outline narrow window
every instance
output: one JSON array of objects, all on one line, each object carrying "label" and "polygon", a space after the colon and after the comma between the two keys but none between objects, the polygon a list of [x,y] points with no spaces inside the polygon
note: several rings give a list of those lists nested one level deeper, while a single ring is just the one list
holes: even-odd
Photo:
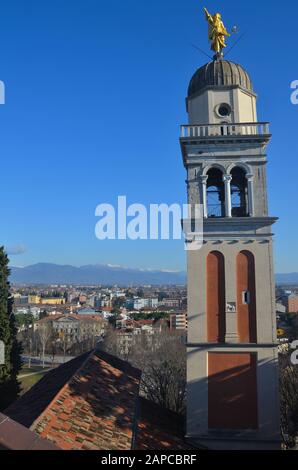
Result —
[{"label": "narrow window", "polygon": [[232,215],[234,217],[248,217],[248,195],[246,174],[244,170],[237,167],[232,170],[231,174],[232,178],[231,187],[231,193]]},{"label": "narrow window", "polygon": [[248,291],[243,291],[242,298],[243,302],[241,302],[245,305],[249,305],[250,303],[250,292]]},{"label": "narrow window", "polygon": [[237,314],[238,334],[240,343],[256,343],[257,341],[256,301],[256,291],[255,268],[255,263],[253,254],[248,251],[241,251],[237,257]]},{"label": "narrow window", "polygon": [[218,168],[214,168],[208,171],[207,195],[208,217],[215,218],[225,217],[225,195],[223,179],[223,174]]},{"label": "narrow window", "polygon": [[207,258],[207,340],[211,343],[225,343],[226,316],[225,284],[225,263],[224,256],[219,252],[210,252]]}]

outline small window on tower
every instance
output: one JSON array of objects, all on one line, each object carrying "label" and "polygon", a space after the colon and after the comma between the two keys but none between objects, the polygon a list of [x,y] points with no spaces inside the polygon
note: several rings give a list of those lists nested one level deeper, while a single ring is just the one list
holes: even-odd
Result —
[{"label": "small window on tower", "polygon": [[243,293],[243,297],[242,302],[244,305],[249,305],[250,303],[250,292],[248,291],[244,291]]},{"label": "small window on tower", "polygon": [[232,111],[230,105],[228,104],[222,104],[218,106],[217,111],[218,115],[221,117],[226,117],[230,116]]}]

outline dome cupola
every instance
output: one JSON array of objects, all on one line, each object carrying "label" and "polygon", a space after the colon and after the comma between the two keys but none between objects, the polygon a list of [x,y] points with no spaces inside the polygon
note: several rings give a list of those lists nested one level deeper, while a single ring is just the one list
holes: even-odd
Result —
[{"label": "dome cupola", "polygon": [[218,88],[234,86],[239,86],[248,91],[253,93],[253,84],[246,70],[240,65],[230,61],[221,59],[217,60],[214,60],[199,68],[193,76],[190,82],[188,90],[188,98],[199,93],[207,87],[214,87]]}]

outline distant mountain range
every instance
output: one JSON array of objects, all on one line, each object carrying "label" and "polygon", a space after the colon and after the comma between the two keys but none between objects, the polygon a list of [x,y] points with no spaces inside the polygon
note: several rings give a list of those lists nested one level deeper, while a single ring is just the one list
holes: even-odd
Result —
[{"label": "distant mountain range", "polygon": [[186,283],[186,272],[157,271],[135,269],[106,265],[88,265],[79,267],[75,267],[70,265],[61,265],[46,263],[40,263],[24,267],[11,267],[11,273],[10,282],[17,284],[53,284],[104,285],[112,285],[117,284],[121,286],[134,285],[143,285],[147,284],[156,285],[178,285]]},{"label": "distant mountain range", "polygon": [[[125,286],[133,284],[138,285],[150,284],[153,285],[180,285],[186,283],[186,274],[184,271],[178,272],[174,272],[163,270],[145,270],[106,265],[88,265],[79,267],[75,267],[70,265],[61,265],[46,263],[40,263],[24,267],[11,267],[11,275],[10,282],[18,284],[70,284],[93,285],[99,284],[106,285],[112,285],[116,284]],[[298,284],[298,272],[296,273],[280,274],[276,274],[276,280],[277,284]]]},{"label": "distant mountain range", "polygon": [[298,285],[298,274],[297,272],[295,273],[277,274],[276,275],[276,280],[277,284]]}]

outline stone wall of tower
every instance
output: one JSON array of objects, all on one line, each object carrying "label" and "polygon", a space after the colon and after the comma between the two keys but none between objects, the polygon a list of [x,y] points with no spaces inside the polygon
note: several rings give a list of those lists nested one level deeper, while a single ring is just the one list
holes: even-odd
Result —
[{"label": "stone wall of tower", "polygon": [[[270,139],[269,129],[267,123],[257,123],[256,99],[252,85],[242,67],[226,64],[208,64],[197,72],[191,82],[187,104],[190,125],[182,131],[181,144],[184,164],[187,171],[188,199],[190,204],[204,204],[204,224],[203,243],[200,250],[188,250],[188,329],[187,352],[187,437],[212,449],[280,449],[280,428],[278,371],[272,241],[272,226],[277,220],[268,216],[266,169],[267,160],[266,149]],[[217,110],[222,104],[231,111],[224,119]],[[213,197],[216,201],[216,211],[207,202]],[[237,202],[231,200],[237,195],[241,211],[237,211]],[[232,72],[228,77],[223,70]],[[242,188],[237,194],[237,185]],[[246,89],[241,86],[245,81]]]},{"label": "stone wall of tower", "polygon": [[[230,123],[250,123],[257,122],[256,95],[238,87],[223,87],[219,90],[208,88],[187,100],[187,107],[189,119],[189,124],[219,124],[224,121]],[[230,105],[232,112],[230,116],[224,117],[219,116],[217,112],[217,108],[221,103],[226,103]]]},{"label": "stone wall of tower", "polygon": [[[187,436],[191,441],[206,445],[209,449],[224,450],[276,450],[280,448],[280,424],[279,411],[278,372],[278,360],[276,348],[262,348],[258,350],[252,347],[244,350],[240,347],[228,348],[219,346],[216,350],[206,345],[206,348],[193,346],[188,347],[188,396],[194,398],[187,401]],[[257,429],[233,429],[233,423],[230,429],[223,428],[217,431],[209,427],[209,412],[208,372],[212,373],[209,367],[209,354],[215,354],[231,354],[237,357],[243,354],[249,354],[256,355],[258,365],[256,373],[257,393]],[[242,418],[246,418],[246,409]],[[234,389],[237,394],[239,389]],[[254,399],[253,394],[249,397]],[[230,421],[233,422],[233,416]]]},{"label": "stone wall of tower", "polygon": [[[225,296],[227,304],[237,304],[237,256],[244,251],[249,251],[255,258],[255,283],[257,287],[256,294],[257,316],[257,343],[264,344],[271,344],[276,341],[275,297],[274,287],[273,268],[272,241],[262,239],[237,241],[232,239],[225,241],[214,240],[205,242],[200,250],[188,252],[188,342],[192,344],[208,343],[207,330],[207,259],[209,254],[216,251],[222,254],[225,262]],[[226,334],[231,342],[238,343],[237,324],[237,310],[233,312],[226,312]]]}]

